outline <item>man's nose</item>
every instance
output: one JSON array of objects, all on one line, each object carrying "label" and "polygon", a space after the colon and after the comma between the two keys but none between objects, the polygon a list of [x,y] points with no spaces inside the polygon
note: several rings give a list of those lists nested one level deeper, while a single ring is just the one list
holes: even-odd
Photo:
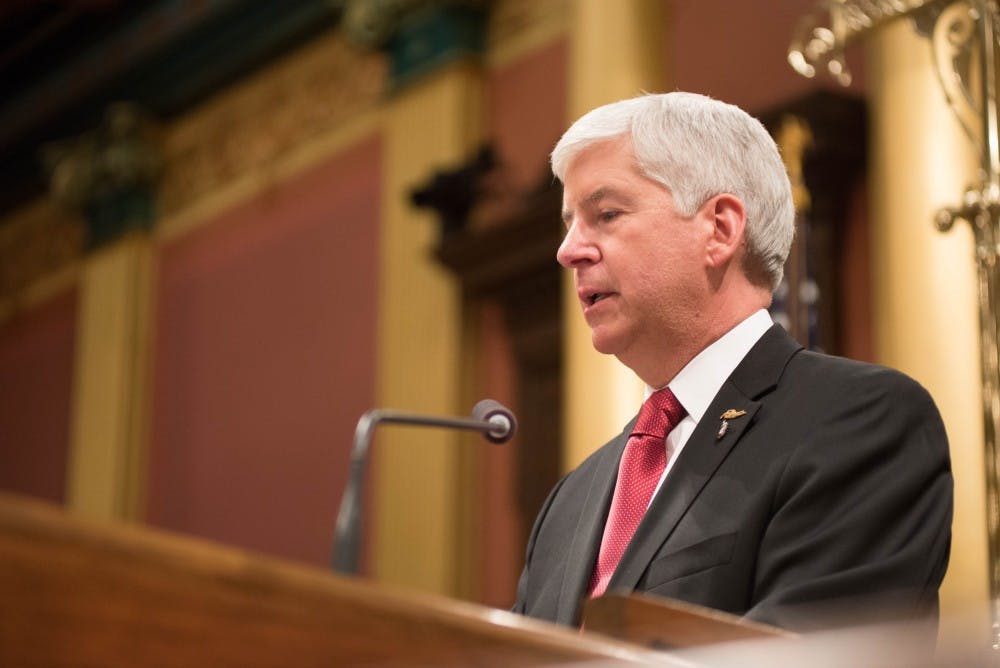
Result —
[{"label": "man's nose", "polygon": [[578,224],[574,223],[570,225],[556,255],[557,260],[563,267],[574,268],[582,264],[596,262],[600,256],[598,249],[582,230]]}]

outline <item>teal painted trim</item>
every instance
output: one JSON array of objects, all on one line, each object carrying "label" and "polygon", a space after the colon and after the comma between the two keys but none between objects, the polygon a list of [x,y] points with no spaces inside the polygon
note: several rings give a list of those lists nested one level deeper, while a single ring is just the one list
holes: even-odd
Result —
[{"label": "teal painted trim", "polygon": [[85,247],[87,251],[91,251],[117,239],[130,230],[150,231],[153,227],[156,219],[155,199],[151,188],[140,186],[134,186],[105,192],[95,196],[88,204],[85,209],[87,228]]},{"label": "teal painted trim", "polygon": [[429,9],[415,13],[405,18],[389,42],[387,49],[391,60],[390,73],[390,88],[396,91],[451,62],[465,58],[478,57],[484,52],[487,21],[487,13],[485,9],[470,7],[444,7]]}]

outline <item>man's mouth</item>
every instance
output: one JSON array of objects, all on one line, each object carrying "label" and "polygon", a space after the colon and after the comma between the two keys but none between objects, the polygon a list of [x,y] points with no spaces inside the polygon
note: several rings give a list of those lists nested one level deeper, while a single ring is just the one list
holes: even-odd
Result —
[{"label": "man's mouth", "polygon": [[602,300],[610,295],[610,293],[590,293],[586,298],[586,302],[588,306],[591,306]]}]

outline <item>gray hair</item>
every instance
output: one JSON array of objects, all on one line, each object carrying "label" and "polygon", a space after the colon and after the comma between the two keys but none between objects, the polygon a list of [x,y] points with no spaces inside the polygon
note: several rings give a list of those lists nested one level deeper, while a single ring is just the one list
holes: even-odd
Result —
[{"label": "gray hair", "polygon": [[742,201],[747,214],[746,239],[748,249],[744,271],[751,280],[768,283],[773,291],[780,283],[794,233],[794,208],[789,180],[774,141],[760,122],[739,108],[698,94],[675,92],[664,94],[646,95],[609,104],[590,111],[575,122],[560,139],[551,154],[552,172],[562,182],[570,161],[580,152],[593,144],[625,136],[630,137],[639,168],[643,174],[667,187],[680,215],[691,216],[709,199],[721,193],[733,194]]}]

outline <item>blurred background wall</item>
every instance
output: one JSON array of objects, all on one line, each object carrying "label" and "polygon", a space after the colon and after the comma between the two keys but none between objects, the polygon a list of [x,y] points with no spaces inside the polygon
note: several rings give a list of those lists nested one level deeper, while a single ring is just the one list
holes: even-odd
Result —
[{"label": "blurred background wall", "polygon": [[522,418],[522,433],[510,446],[492,447],[471,436],[398,428],[380,430],[369,475],[364,570],[373,579],[504,607],[511,605],[527,533],[541,499],[558,477],[608,438],[633,414],[642,388],[617,362],[597,356],[553,257],[560,236],[559,189],[547,172],[547,154],[568,123],[595,105],[648,91],[689,90],[734,103],[761,117],[779,140],[796,184],[801,224],[788,285],[774,312],[806,345],[899,367],[925,384],[939,402],[950,434],[957,486],[954,547],[943,599],[945,612],[986,609],[987,572],[975,276],[968,230],[939,234],[930,225],[934,209],[958,201],[976,163],[933,81],[928,48],[904,21],[850,49],[851,86],[796,75],[785,60],[792,34],[816,0],[547,0],[339,2],[49,0],[7,3],[0,12],[0,329],[0,489],[47,499],[89,516],[137,522],[323,566],[328,563],[355,421],[372,406],[462,415],[483,395],[509,403]]}]

